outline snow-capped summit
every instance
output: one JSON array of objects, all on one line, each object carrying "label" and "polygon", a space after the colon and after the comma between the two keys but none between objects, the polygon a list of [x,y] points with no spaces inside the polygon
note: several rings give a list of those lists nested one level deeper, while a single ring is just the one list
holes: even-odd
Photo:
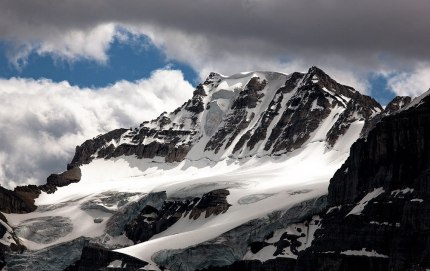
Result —
[{"label": "snow-capped summit", "polygon": [[227,77],[212,72],[203,84],[197,86],[192,98],[171,113],[164,113],[154,120],[142,123],[139,128],[117,130],[88,141],[78,148],[70,166],[79,166],[98,158],[112,158],[122,156],[133,156],[168,162],[180,162],[185,159],[192,160],[207,159],[218,161],[229,158],[236,159],[254,156],[279,155],[299,148],[305,144],[317,141],[327,141],[327,148],[334,147],[338,139],[351,129],[359,130],[364,121],[383,111],[381,106],[371,98],[360,94],[352,88],[338,83],[316,67],[311,67],[307,74],[295,73],[288,75],[272,72],[248,72]]}]

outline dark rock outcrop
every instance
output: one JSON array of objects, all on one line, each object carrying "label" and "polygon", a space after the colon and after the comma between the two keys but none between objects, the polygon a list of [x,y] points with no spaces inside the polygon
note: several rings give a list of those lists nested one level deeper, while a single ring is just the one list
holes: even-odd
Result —
[{"label": "dark rock outcrop", "polygon": [[92,246],[85,246],[82,251],[80,259],[76,262],[63,270],[66,271],[82,271],[105,270],[116,270],[131,271],[140,270],[148,264],[148,263],[133,257],[120,253],[105,249],[100,247]]},{"label": "dark rock outcrop", "polygon": [[384,110],[384,113],[389,114],[390,114],[394,113],[407,106],[411,103],[412,99],[411,97],[407,96],[396,96],[393,100],[388,103]]},{"label": "dark rock outcrop", "polygon": [[195,219],[199,218],[201,214],[205,213],[205,218],[226,212],[231,205],[227,202],[226,198],[229,193],[229,191],[225,189],[218,189],[204,194],[201,198],[197,197],[193,199],[174,200],[166,200],[163,204],[161,208],[158,208],[147,204],[141,211],[139,215],[126,224],[124,228],[125,234],[129,239],[136,243],[147,241],[153,236],[167,229],[174,224],[180,219],[189,216],[189,219]]},{"label": "dark rock outcrop", "polygon": [[[388,260],[384,258],[379,258],[363,256],[352,256],[327,253],[321,257],[315,257],[313,254],[309,257],[301,257],[296,265],[296,271],[305,270],[315,270],[334,271],[338,270],[345,271],[360,271],[367,270],[372,271],[387,270],[387,264]],[[412,269],[409,271],[417,271],[422,269]]]},{"label": "dark rock outcrop", "polygon": [[47,179],[47,185],[55,186],[57,187],[61,187],[69,185],[69,184],[79,182],[81,178],[81,171],[79,167],[74,167],[60,174],[51,174]]},{"label": "dark rock outcrop", "polygon": [[366,119],[365,124],[361,132],[360,137],[365,138],[366,138],[368,134],[371,130],[375,128],[376,124],[380,122],[385,116],[389,115],[394,114],[407,106],[411,103],[411,97],[405,96],[398,96],[388,103],[388,104],[385,108],[382,113],[377,115],[372,118]]},{"label": "dark rock outcrop", "polygon": [[263,262],[256,260],[243,260],[237,261],[232,264],[227,266],[215,267],[210,267],[206,269],[202,269],[199,271],[290,271],[295,269],[296,259],[286,258],[276,258]]},{"label": "dark rock outcrop", "polygon": [[166,194],[163,190],[162,192],[151,193],[141,198],[137,202],[132,202],[128,204],[110,217],[106,224],[106,233],[112,236],[118,236],[122,234],[125,230],[128,224],[130,224],[139,214],[146,206],[154,206],[154,208],[160,208],[166,199]]},{"label": "dark rock outcrop", "polygon": [[46,184],[37,186],[33,185],[19,186],[15,187],[13,191],[4,188],[0,186],[0,211],[7,213],[28,213],[36,210],[35,199],[39,196],[42,191],[48,193],[53,193],[58,189],[56,188],[69,185],[70,183],[79,182],[81,177],[81,172],[79,167],[74,167],[60,174],[51,174],[48,178]]},{"label": "dark rock outcrop", "polygon": [[224,189],[217,189],[203,195],[201,199],[197,204],[191,211],[190,215],[190,219],[198,219],[201,214],[205,212],[205,219],[213,215],[218,215],[226,212],[231,205],[227,201],[227,196],[230,194],[228,190]]},{"label": "dark rock outcrop", "polygon": [[[5,258],[5,251],[9,250],[7,249],[9,248],[5,245],[0,243],[0,271],[6,265]],[[5,226],[4,227],[2,223],[0,223],[0,239],[4,238],[4,236],[7,232],[7,230]],[[5,224],[7,221],[3,214],[1,212],[0,214],[0,220],[2,220]]]},{"label": "dark rock outcrop", "polygon": [[5,246],[1,244],[0,245],[0,269],[3,269],[6,264],[5,257],[4,255],[6,250],[7,250],[7,246]]},{"label": "dark rock outcrop", "polygon": [[34,199],[40,194],[40,190],[36,188],[34,192],[27,192],[23,189],[19,187],[15,188],[15,191],[8,190],[0,186],[0,211],[7,213],[26,213],[34,211],[37,207],[34,204]]},{"label": "dark rock outcrop", "polygon": [[123,134],[129,130],[127,129],[117,129],[97,137],[86,141],[81,145],[76,147],[75,154],[72,160],[67,169],[70,169],[77,166],[91,162],[93,158],[93,154],[98,150],[113,140],[119,138]]},{"label": "dark rock outcrop", "polygon": [[155,208],[149,205],[145,206],[138,216],[136,217],[125,226],[125,235],[131,240],[136,243],[147,241],[153,236],[167,229],[175,223],[182,217],[188,214],[200,199],[196,197],[194,200],[174,201],[165,201],[163,205],[160,209]]}]

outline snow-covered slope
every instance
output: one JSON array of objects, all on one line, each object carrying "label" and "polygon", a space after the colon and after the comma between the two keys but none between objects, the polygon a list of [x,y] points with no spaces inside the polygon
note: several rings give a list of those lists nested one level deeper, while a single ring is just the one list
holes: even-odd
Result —
[{"label": "snow-covered slope", "polygon": [[[358,138],[365,122],[383,110],[378,103],[349,87],[341,85],[314,66],[305,74],[295,73],[288,75],[270,72],[254,72],[238,74],[228,77],[212,73],[205,82],[197,87],[192,98],[172,113],[164,113],[152,121],[143,123],[136,129],[120,129],[87,141],[78,148],[69,168],[80,167],[83,176],[79,182],[60,187],[52,195],[42,191],[36,201],[37,211],[27,214],[6,214],[7,219],[24,245],[31,251],[44,251],[83,236],[95,243],[141,259],[156,267],[163,255],[178,255],[190,248],[217,238],[252,220],[269,218],[278,211],[285,212],[304,202],[326,195],[329,180],[348,156],[350,147]],[[191,270],[195,267],[207,267],[209,263],[190,257],[189,265],[171,264],[172,270]],[[245,245],[232,259],[252,259]],[[66,261],[69,265],[81,256],[71,253]],[[265,255],[256,255],[255,259],[271,257]],[[44,266],[34,265],[39,271]]]}]

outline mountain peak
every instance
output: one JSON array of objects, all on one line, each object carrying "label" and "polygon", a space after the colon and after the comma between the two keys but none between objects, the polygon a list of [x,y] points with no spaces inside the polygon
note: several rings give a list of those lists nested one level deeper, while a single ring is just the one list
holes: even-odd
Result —
[{"label": "mountain peak", "polygon": [[330,91],[339,95],[344,96],[350,99],[354,99],[358,96],[354,93],[358,92],[352,87],[345,85],[339,83],[331,77],[321,69],[316,66],[312,66],[308,71],[305,76],[304,80],[304,84],[309,85],[317,85],[323,89]]},{"label": "mountain peak", "polygon": [[309,74],[322,75],[327,76],[327,75],[323,70],[316,66],[311,66],[308,71],[307,74]]},{"label": "mountain peak", "polygon": [[321,69],[316,66],[312,66],[312,68],[311,66],[306,74],[306,78],[311,82],[309,83],[317,83],[321,81],[324,83],[329,83],[330,85],[334,82],[338,83],[333,79],[326,73]]},{"label": "mountain peak", "polygon": [[212,83],[220,80],[223,76],[219,73],[214,72],[210,72],[203,84],[204,85],[208,85]]},{"label": "mountain peak", "polygon": [[[73,164],[77,166],[98,158],[110,159],[124,155],[150,159],[156,161],[162,159],[166,162],[180,162],[185,159],[193,161],[208,159],[215,162],[227,159],[239,159],[258,156],[282,155],[302,147],[311,142],[322,142],[323,146],[330,148],[336,147],[336,143],[345,135],[351,127],[361,127],[367,119],[371,118],[380,111],[379,105],[349,87],[339,84],[314,65],[307,74],[295,73],[288,75],[280,73],[255,71],[226,76],[211,72],[203,84],[197,86],[192,98],[171,113],[165,114],[150,122],[143,123],[138,129],[123,131],[114,138],[109,137],[96,139],[97,142],[87,142],[77,149],[77,156]],[[347,152],[350,147],[337,146]],[[360,134],[354,133],[353,139]]]},{"label": "mountain peak", "polygon": [[321,69],[316,66],[312,66],[308,71],[306,74],[306,79],[314,83],[319,83],[319,82],[328,84],[330,85],[337,84],[342,85],[337,82]]},{"label": "mountain peak", "polygon": [[398,111],[407,106],[411,103],[412,99],[411,97],[407,96],[397,96],[391,100],[387,105],[384,110],[384,113],[391,114],[392,114]]}]

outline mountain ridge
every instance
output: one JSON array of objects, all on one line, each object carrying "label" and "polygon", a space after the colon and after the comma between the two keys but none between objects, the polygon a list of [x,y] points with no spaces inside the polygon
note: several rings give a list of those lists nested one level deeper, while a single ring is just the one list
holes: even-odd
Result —
[{"label": "mountain ridge", "polygon": [[[252,152],[257,145],[265,144],[264,149],[267,153],[272,147],[279,151],[289,144],[289,151],[302,145],[308,138],[304,138],[294,145],[292,142],[275,142],[276,146],[272,146],[269,142],[259,142],[268,136],[273,141],[283,133],[285,138],[291,137],[288,133],[298,133],[294,131],[285,131],[283,124],[292,120],[278,118],[279,123],[273,123],[276,132],[269,136],[265,134],[267,129],[275,115],[282,114],[280,104],[288,92],[297,91],[295,99],[291,101],[291,108],[311,91],[316,92],[310,99],[312,103],[317,99],[314,105],[307,104],[307,108],[298,110],[312,109],[328,102],[320,95],[325,95],[331,99],[337,99],[332,106],[340,105],[345,107],[348,103],[345,99],[361,99],[357,104],[355,110],[365,114],[367,119],[383,109],[376,101],[369,97],[361,95],[350,87],[340,85],[316,67],[311,67],[307,74],[295,73],[288,75],[270,72],[260,73],[256,72],[226,77],[211,73],[204,83],[197,86],[192,98],[170,114],[164,113],[154,120],[142,123],[139,128],[129,131],[125,129],[119,129],[108,133],[95,139],[86,141],[83,145],[77,147],[75,156],[70,164],[69,168],[89,162],[95,154],[99,158],[117,157],[123,155],[136,155],[143,158],[165,157],[165,162],[179,162],[185,158],[196,160],[192,153],[201,152],[200,148],[204,148],[204,152],[215,154],[201,157],[218,159],[222,156],[216,154],[222,149],[227,153],[223,157],[233,155],[238,152],[246,153],[248,146],[251,157],[256,151]],[[257,84],[258,76],[274,77],[276,81],[284,79],[286,83],[281,83],[262,92],[265,86]],[[344,116],[344,123],[339,122],[336,127],[338,131],[333,130],[330,141],[333,146],[336,139],[336,132],[341,132],[347,129],[350,123],[356,120],[351,116]],[[244,80],[236,85],[245,85],[239,94],[234,92],[231,85],[222,87],[227,80]],[[188,138],[186,144],[180,144],[179,137],[208,137],[207,141],[202,143],[197,142],[201,147],[192,149],[199,138]],[[222,112],[218,104],[219,100],[231,103],[230,111]],[[150,137],[155,135],[167,140],[176,146],[160,145],[161,140]],[[340,96],[333,96],[327,88],[335,89],[336,86],[336,92],[347,95],[344,99]],[[314,122],[321,121],[317,119],[327,117],[327,112],[323,112],[321,116],[310,116]],[[256,113],[252,109],[265,102],[266,106]],[[310,123],[301,130],[316,129],[315,124]],[[205,115],[204,110],[210,110],[211,105],[219,111],[214,112],[210,111]],[[134,150],[132,145],[140,145],[140,150]],[[113,140],[117,141],[117,144],[104,145]],[[317,80],[315,76],[321,76],[321,82]],[[272,97],[264,101],[264,95]],[[233,144],[233,150],[226,150]],[[127,138],[132,138],[127,143],[120,140],[126,141]],[[157,133],[154,129],[159,129],[163,131]],[[199,125],[206,128],[199,130]],[[293,114],[293,110],[285,114]],[[269,118],[267,122],[261,118]],[[300,121],[296,120],[296,127]],[[325,87],[328,91],[323,93]],[[222,125],[216,131],[218,125]],[[186,115],[192,113],[190,117]]]},{"label": "mountain ridge", "polygon": [[[327,205],[327,190],[329,180],[349,156],[349,148],[360,136],[364,141],[371,130],[387,117],[400,111],[412,102],[406,97],[395,98],[385,110],[372,98],[361,94],[352,88],[338,83],[316,67],[311,67],[307,73],[249,72],[228,77],[213,73],[194,90],[193,97],[171,113],[164,112],[154,120],[145,122],[133,129],[118,129],[88,140],[76,148],[76,153],[64,173],[50,175],[47,185],[17,187],[14,195],[18,195],[16,202],[10,204],[7,193],[0,193],[2,212],[29,214],[6,214],[8,224],[14,227],[13,233],[31,249],[20,255],[3,248],[7,259],[14,258],[15,268],[22,268],[19,262],[30,261],[33,254],[41,255],[73,246],[73,252],[64,259],[73,270],[83,270],[91,257],[100,257],[100,267],[105,269],[107,261],[122,259],[146,268],[168,267],[172,270],[196,270],[228,265],[244,259],[248,261],[263,259],[276,266],[277,259],[294,259],[312,243],[316,229],[322,225],[318,217]],[[59,224],[72,230],[47,238],[41,230],[40,226],[57,228]],[[54,258],[47,257],[46,262],[37,263],[38,270],[44,270]],[[262,252],[254,253],[258,247],[275,251],[276,257]],[[213,253],[214,259],[201,258],[201,253]],[[243,236],[234,243],[225,240]],[[185,254],[188,260],[186,264],[180,262]],[[120,257],[121,253],[135,258]],[[254,234],[248,236],[246,230],[251,230]],[[28,231],[38,233],[28,236]],[[271,244],[263,247],[261,242]],[[228,253],[231,257],[221,258]]]}]

